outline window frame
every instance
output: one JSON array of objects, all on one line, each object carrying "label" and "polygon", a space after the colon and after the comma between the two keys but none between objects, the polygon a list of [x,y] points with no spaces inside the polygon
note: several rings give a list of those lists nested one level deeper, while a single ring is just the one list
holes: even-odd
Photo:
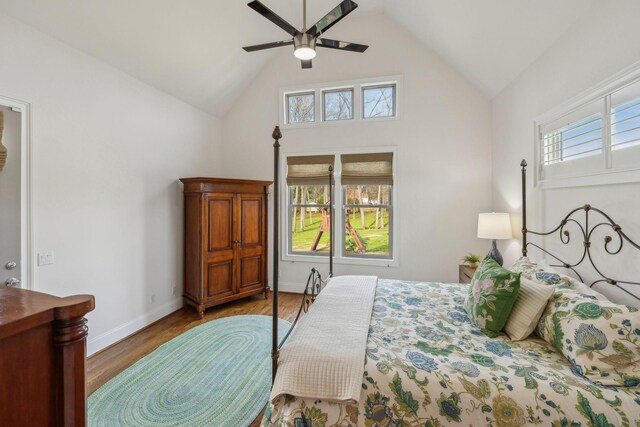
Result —
[{"label": "window frame", "polygon": [[[349,121],[354,120],[355,116],[355,108],[354,104],[355,98],[355,92],[353,87],[347,87],[345,88],[341,88],[327,89],[321,90],[322,102],[322,122],[326,122]],[[326,120],[326,103],[325,98],[326,94],[336,93],[343,92],[347,92],[347,91],[351,92],[351,117],[346,119],[336,119]]]},{"label": "window frame", "polygon": [[[400,119],[400,106],[402,98],[403,75],[396,75],[346,81],[299,85],[280,88],[278,100],[279,107],[279,124],[282,129],[295,129],[331,126],[343,126],[365,122],[370,123]],[[384,86],[395,85],[394,96],[394,115],[386,117],[377,117],[373,120],[363,118],[363,87]],[[324,92],[339,91],[348,89],[353,90],[353,119],[325,120],[324,115]],[[288,109],[287,96],[311,92],[315,93],[314,102],[314,122],[288,123]]]},{"label": "window frame", "polygon": [[[361,85],[360,89],[361,91],[361,100],[362,104],[361,108],[362,120],[369,120],[388,119],[396,116],[397,104],[397,85],[394,83],[386,83],[382,84]],[[370,89],[374,89],[385,88],[387,87],[391,87],[393,96],[393,111],[391,116],[381,116],[365,117],[365,108],[364,104],[365,100],[364,94],[365,90]]]},{"label": "window frame", "polygon": [[[304,203],[306,204],[296,203],[289,203],[291,196],[288,185],[285,183],[286,195],[287,203],[285,228],[287,228],[285,232],[287,239],[286,243],[287,245],[287,252],[294,256],[301,256],[322,257],[329,254],[322,252],[317,252],[315,253],[310,251],[302,252],[293,250],[293,233],[290,233],[291,227],[293,225],[291,221],[291,208],[303,208],[301,207],[310,208],[327,208],[331,206],[327,204],[321,204],[323,205]],[[324,185],[328,187],[328,183]]]},{"label": "window frame", "polygon": [[[286,157],[293,156],[335,155],[334,172],[334,195],[333,208],[334,220],[338,218],[337,214],[340,213],[341,218],[340,222],[334,222],[334,264],[394,267],[399,266],[399,252],[398,245],[399,231],[396,210],[398,195],[398,154],[396,146],[381,146],[379,147],[359,147],[309,152],[284,152],[280,170],[281,176],[286,177],[287,169]],[[344,204],[345,196],[344,187],[341,182],[342,166],[339,155],[347,154],[392,152],[394,160],[392,166],[394,181],[390,189],[389,224],[389,256],[347,256],[345,252],[345,234],[342,226],[344,219]],[[328,253],[307,253],[295,252],[291,251],[290,235],[290,227],[285,226],[291,223],[291,217],[289,199],[291,194],[285,178],[281,183],[281,193],[287,196],[281,198],[280,204],[283,214],[281,218],[281,229],[279,242],[282,261],[296,262],[329,263]]]},{"label": "window frame", "polygon": [[[285,112],[286,117],[285,119],[288,124],[295,125],[303,125],[307,123],[312,123],[316,121],[317,113],[316,93],[313,91],[301,91],[297,92],[291,92],[286,94],[284,99],[285,107],[286,105]],[[290,123],[290,119],[289,114],[290,111],[289,106],[289,98],[296,96],[305,96],[310,94],[313,98],[313,120],[300,122]]]},{"label": "window frame", "polygon": [[[640,82],[640,62],[637,62],[595,86],[590,88],[563,104],[535,118],[533,125],[534,157],[535,164],[534,173],[534,182],[537,188],[543,189],[552,188],[560,188],[640,182],[640,160],[632,166],[617,166],[613,164],[611,138],[611,98],[612,94],[629,86]],[[544,134],[542,130],[544,126],[565,116],[578,111],[591,103],[601,102],[600,112],[602,117],[602,153],[573,160],[544,165]],[[561,171],[553,176],[549,173],[548,166]]]},{"label": "window frame", "polygon": [[345,258],[366,259],[374,259],[378,260],[393,259],[393,235],[394,237],[393,222],[394,217],[393,210],[393,201],[394,185],[391,185],[389,191],[389,205],[379,204],[348,204],[344,203],[347,198],[346,194],[347,190],[347,185],[341,184],[341,190],[343,194],[342,201],[342,220],[344,221],[346,217],[346,210],[350,208],[354,208],[358,209],[362,207],[369,208],[380,208],[387,209],[389,214],[389,228],[388,232],[389,238],[389,256],[382,256],[374,254],[365,255],[353,254],[347,254],[346,245],[346,237],[344,234],[341,240],[342,251],[341,252]]}]

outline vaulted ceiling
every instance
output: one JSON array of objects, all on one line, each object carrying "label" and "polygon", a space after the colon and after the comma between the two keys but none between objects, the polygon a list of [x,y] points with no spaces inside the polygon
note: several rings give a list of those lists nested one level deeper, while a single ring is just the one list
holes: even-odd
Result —
[{"label": "vaulted ceiling", "polygon": [[[246,86],[274,54],[272,50],[249,54],[240,49],[244,45],[288,39],[287,34],[246,6],[247,0],[13,0],[0,0],[0,11],[190,104],[216,116],[223,116]],[[356,0],[360,7],[331,30],[328,37],[340,39],[340,28],[349,25],[349,20],[385,12],[474,83],[490,97],[495,96],[591,8],[597,0]],[[261,0],[270,8],[297,27],[302,27],[302,0]],[[308,22],[313,23],[337,4],[339,0],[308,0]],[[364,34],[359,39],[350,41],[366,43],[368,37]]]}]

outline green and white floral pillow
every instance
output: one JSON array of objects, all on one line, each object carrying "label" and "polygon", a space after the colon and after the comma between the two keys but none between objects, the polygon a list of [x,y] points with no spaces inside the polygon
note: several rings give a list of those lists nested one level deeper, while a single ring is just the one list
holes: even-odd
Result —
[{"label": "green and white floral pillow", "polygon": [[572,363],[574,372],[599,385],[633,387],[640,385],[640,311],[636,308],[595,299],[592,295],[582,294],[571,289],[566,288],[561,290],[557,289],[554,297],[549,303],[539,323],[537,331],[540,336],[559,350]]},{"label": "green and white floral pillow", "polygon": [[488,337],[496,337],[502,330],[511,312],[518,295],[520,287],[520,273],[514,273],[502,267],[490,258],[485,258],[477,269],[472,279],[465,304],[465,309],[469,315],[473,324],[479,327]]},{"label": "green and white floral pillow", "polygon": [[522,276],[537,283],[547,285],[571,285],[572,279],[568,276],[546,270],[540,265],[532,262],[528,257],[524,256],[516,260],[512,266],[510,271],[521,273]]},{"label": "green and white floral pillow", "polygon": [[511,271],[521,273],[523,277],[525,277],[530,280],[534,280],[535,273],[545,271],[535,263],[530,260],[527,256],[522,256],[516,260],[510,269]]}]

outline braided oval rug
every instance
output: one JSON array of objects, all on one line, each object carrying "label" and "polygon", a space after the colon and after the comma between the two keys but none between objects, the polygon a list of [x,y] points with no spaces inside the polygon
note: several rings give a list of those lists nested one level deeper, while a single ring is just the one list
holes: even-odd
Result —
[{"label": "braided oval rug", "polygon": [[[223,318],[208,322],[191,329],[166,343],[125,370],[94,392],[88,399],[88,425],[95,427],[128,426],[142,427],[149,426],[198,426],[233,427],[248,426],[259,414],[267,402],[271,383],[271,316],[244,315]],[[279,327],[281,337],[290,325],[287,321],[280,320]]]}]

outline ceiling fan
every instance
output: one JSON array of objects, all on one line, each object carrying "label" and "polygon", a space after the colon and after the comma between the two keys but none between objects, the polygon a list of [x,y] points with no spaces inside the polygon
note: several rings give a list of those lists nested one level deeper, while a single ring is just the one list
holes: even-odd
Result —
[{"label": "ceiling fan", "polygon": [[367,50],[367,45],[322,38],[320,36],[359,6],[351,0],[344,0],[310,28],[306,29],[306,0],[303,0],[303,28],[300,32],[294,27],[257,0],[251,1],[247,5],[294,37],[292,39],[269,43],[243,47],[245,51],[250,52],[284,46],[293,45],[296,58],[300,59],[303,69],[312,68],[312,60],[316,55],[316,46],[321,47],[348,51],[361,53]]}]

